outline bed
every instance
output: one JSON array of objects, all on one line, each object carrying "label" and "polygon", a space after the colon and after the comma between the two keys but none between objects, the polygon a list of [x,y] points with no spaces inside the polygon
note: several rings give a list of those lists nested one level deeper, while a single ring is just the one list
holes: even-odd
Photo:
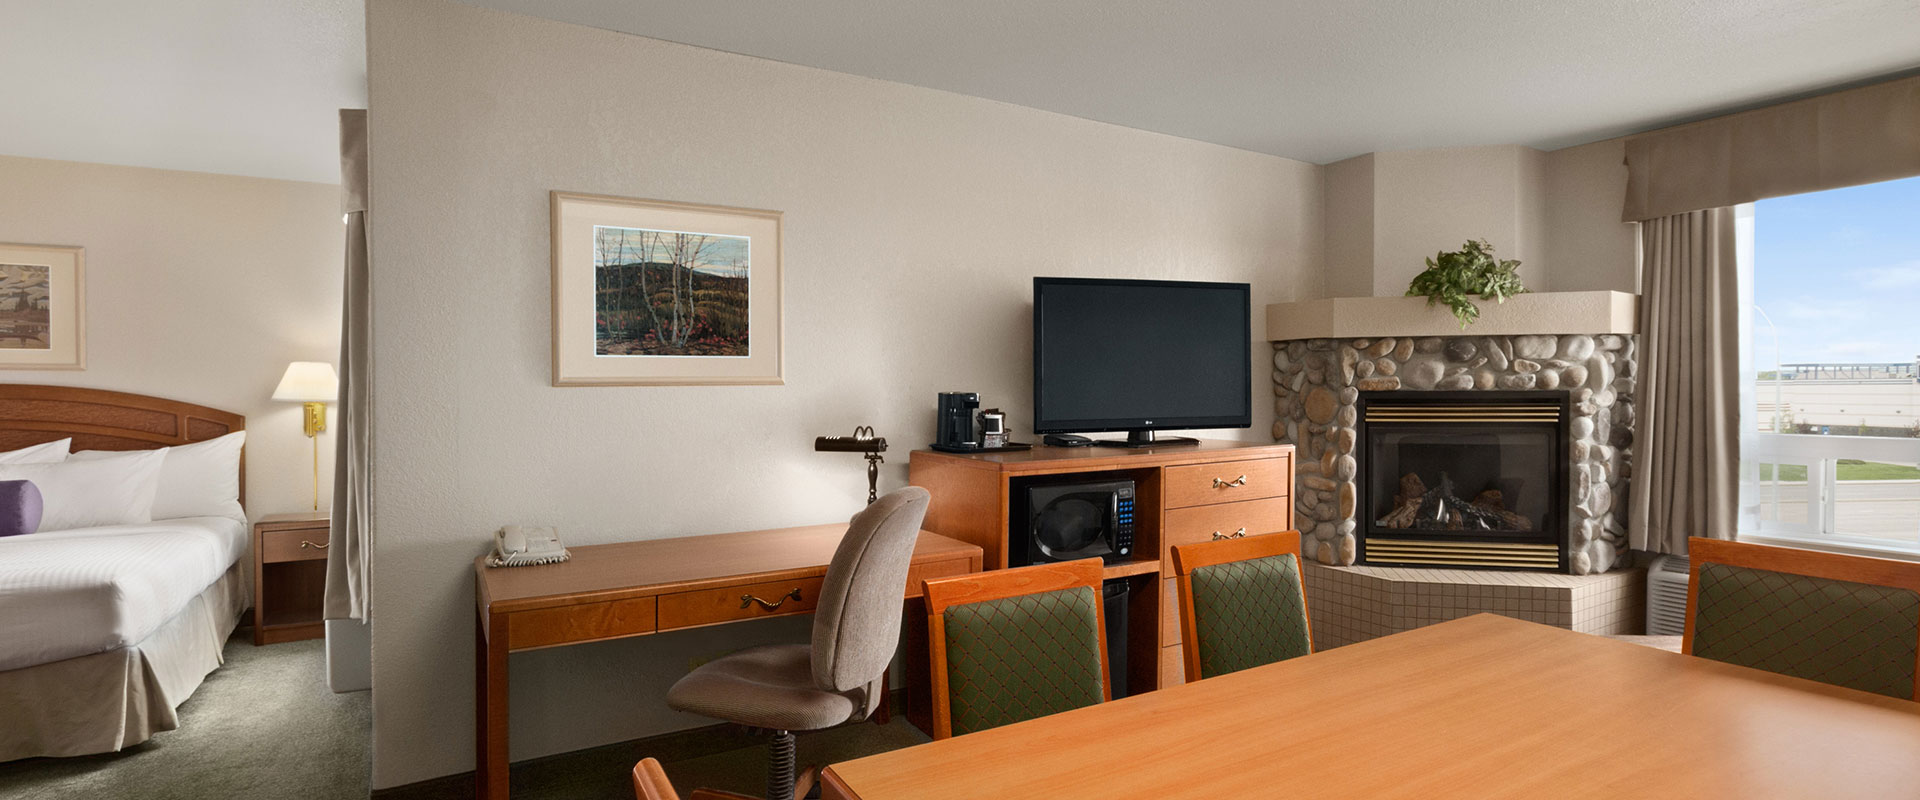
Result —
[{"label": "bed", "polygon": [[[39,756],[72,756],[121,750],[179,725],[175,710],[222,661],[221,650],[249,603],[246,520],[232,516],[206,516],[0,537],[0,720],[0,761]],[[72,437],[71,450],[148,450],[211,440],[244,429],[244,416],[211,408],[142,395],[82,388],[0,384],[0,452]]]}]

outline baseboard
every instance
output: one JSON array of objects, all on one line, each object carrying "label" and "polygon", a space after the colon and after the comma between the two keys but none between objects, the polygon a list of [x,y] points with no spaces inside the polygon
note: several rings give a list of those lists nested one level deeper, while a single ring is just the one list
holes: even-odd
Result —
[{"label": "baseboard", "polygon": [[[603,761],[630,766],[642,757],[652,757],[664,762],[696,758],[764,744],[767,736],[738,725],[722,723],[511,763],[511,768],[517,772],[525,768],[537,769],[540,765],[560,761]],[[372,800],[467,800],[475,796],[475,779],[472,770],[395,787],[373,790],[370,794]],[[904,707],[904,690],[892,690],[889,702],[897,715]]]}]

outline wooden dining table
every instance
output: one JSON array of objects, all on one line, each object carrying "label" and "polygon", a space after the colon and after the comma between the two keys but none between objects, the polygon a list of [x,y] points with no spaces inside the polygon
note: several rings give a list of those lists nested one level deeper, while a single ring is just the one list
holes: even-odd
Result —
[{"label": "wooden dining table", "polygon": [[1920,704],[1488,614],[1483,614],[1021,723],[832,765],[823,772],[823,796],[831,800],[956,800],[976,798],[1617,798],[1920,798]]}]

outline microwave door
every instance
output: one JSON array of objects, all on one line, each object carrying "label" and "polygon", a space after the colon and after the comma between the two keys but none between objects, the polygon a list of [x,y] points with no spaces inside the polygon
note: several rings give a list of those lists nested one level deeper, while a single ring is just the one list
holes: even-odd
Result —
[{"label": "microwave door", "polygon": [[1103,556],[1112,552],[1106,533],[1116,518],[1111,492],[1094,493],[1088,492],[1065,495],[1055,499],[1038,513],[1036,544],[1046,556],[1055,560],[1069,560]]}]

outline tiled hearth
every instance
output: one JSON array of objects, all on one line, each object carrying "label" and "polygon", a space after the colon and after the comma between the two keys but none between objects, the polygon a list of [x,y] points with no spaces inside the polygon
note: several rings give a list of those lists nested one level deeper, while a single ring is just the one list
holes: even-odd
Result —
[{"label": "tiled hearth", "polygon": [[1601,574],[1577,575],[1538,572],[1359,566],[1325,566],[1306,559],[1304,576],[1315,648],[1324,649],[1354,643],[1483,612],[1488,612],[1587,633],[1606,634],[1641,634],[1644,623],[1645,571],[1638,568],[1618,569]]}]

